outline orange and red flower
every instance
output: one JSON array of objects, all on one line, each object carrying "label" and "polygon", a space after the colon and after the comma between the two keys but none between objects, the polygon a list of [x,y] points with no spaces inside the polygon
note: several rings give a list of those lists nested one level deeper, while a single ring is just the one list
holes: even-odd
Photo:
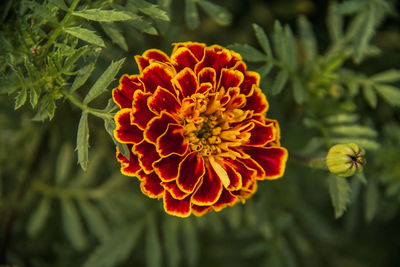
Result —
[{"label": "orange and red flower", "polygon": [[125,175],[139,177],[142,192],[152,198],[163,198],[165,212],[180,217],[187,217],[192,213],[199,216],[213,210],[218,211],[239,201],[244,201],[256,191],[258,180],[279,178],[283,175],[288,154],[286,149],[280,146],[280,132],[278,122],[265,117],[269,103],[259,87],[259,73],[246,70],[246,65],[239,54],[217,45],[207,47],[200,43],[185,42],[176,44],[170,57],[161,51],[154,49],[147,50],[143,55],[135,57],[141,74],[122,76],[118,87],[113,90],[113,99],[122,109],[115,114],[116,128],[113,133],[117,141],[126,144],[130,150],[129,160],[117,150],[117,158],[121,164],[121,172]]}]

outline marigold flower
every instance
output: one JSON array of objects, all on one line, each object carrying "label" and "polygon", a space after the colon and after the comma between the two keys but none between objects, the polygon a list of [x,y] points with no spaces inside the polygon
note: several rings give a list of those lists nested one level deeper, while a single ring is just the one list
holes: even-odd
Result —
[{"label": "marigold flower", "polygon": [[113,99],[122,109],[115,114],[116,128],[113,133],[117,141],[127,144],[131,152],[129,160],[117,150],[116,156],[121,164],[121,172],[125,175],[139,177],[142,193],[152,198],[163,198],[165,212],[180,217],[188,217],[191,213],[200,216],[212,210],[218,211],[239,201],[243,202],[257,190],[257,180],[276,179],[283,175],[288,154],[286,149],[280,146],[280,131],[277,121],[265,117],[268,106],[267,99],[259,87],[259,73],[246,70],[246,65],[239,54],[217,45],[207,47],[200,43],[187,42],[175,44],[170,57],[161,51],[154,49],[147,50],[143,55],[135,57],[141,74],[122,76],[118,87],[113,90]]},{"label": "marigold flower", "polygon": [[365,162],[365,150],[361,148],[355,143],[349,143],[347,144],[338,144],[331,147],[328,152],[326,159],[326,163],[330,172],[335,174],[341,177],[348,177],[354,175],[356,172],[361,173],[363,169],[363,165]]}]

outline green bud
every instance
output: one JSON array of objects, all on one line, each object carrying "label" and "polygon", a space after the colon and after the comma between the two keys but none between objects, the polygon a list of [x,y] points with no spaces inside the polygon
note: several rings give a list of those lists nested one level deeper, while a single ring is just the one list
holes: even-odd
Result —
[{"label": "green bud", "polygon": [[331,147],[327,155],[326,159],[326,163],[328,167],[330,172],[335,174],[341,177],[348,177],[353,175],[357,172],[362,172],[363,164],[366,162],[364,157],[365,153],[364,149],[361,149],[357,144],[353,143],[349,143],[347,144],[341,144],[335,145]]}]

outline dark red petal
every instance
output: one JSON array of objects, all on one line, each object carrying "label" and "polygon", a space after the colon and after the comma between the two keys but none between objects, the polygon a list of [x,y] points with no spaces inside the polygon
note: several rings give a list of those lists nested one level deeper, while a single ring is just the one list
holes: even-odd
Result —
[{"label": "dark red petal", "polygon": [[246,144],[246,145],[257,146],[263,146],[267,144],[268,142],[276,139],[276,130],[273,123],[266,125],[254,120],[252,120],[254,124],[254,126],[250,131],[251,134],[250,139]]},{"label": "dark red petal", "polygon": [[135,55],[135,60],[139,68],[139,72],[141,72],[150,64],[148,59],[142,56],[137,55],[136,57]]},{"label": "dark red petal", "polygon": [[153,93],[159,86],[166,89],[174,94],[175,92],[171,81],[174,76],[174,73],[170,66],[160,63],[152,63],[147,67],[145,68],[139,78],[143,83],[145,88],[145,92],[149,92]]},{"label": "dark red petal", "polygon": [[[255,173],[255,178],[260,179],[261,179],[264,177],[265,173],[262,167],[254,160],[250,158],[242,158],[237,160],[245,165],[247,169],[250,169],[254,171]],[[246,183],[243,178],[242,181],[242,186],[245,187],[246,185]]]},{"label": "dark red petal", "polygon": [[180,47],[173,52],[171,56],[171,62],[175,67],[177,71],[180,71],[185,68],[189,68],[193,70],[195,66],[198,62],[198,60],[188,48],[184,47]]},{"label": "dark red petal", "polygon": [[151,111],[152,111],[157,114],[160,114],[163,110],[169,113],[173,113],[174,114],[178,112],[180,108],[180,105],[175,95],[163,88],[159,87],[158,87],[152,96],[149,97],[149,101],[148,105]]},{"label": "dark red petal", "polygon": [[274,179],[278,178],[282,176],[284,172],[288,155],[287,149],[280,147],[241,147],[244,152],[246,153],[264,169],[265,175],[262,179]]},{"label": "dark red petal", "polygon": [[148,173],[152,172],[153,170],[152,164],[156,161],[160,159],[160,157],[156,151],[156,147],[152,144],[143,140],[142,142],[134,146],[133,149],[134,153],[138,155],[139,161],[140,164],[145,172]]},{"label": "dark red petal", "polygon": [[120,108],[131,108],[132,106],[133,95],[136,90],[141,90],[143,87],[142,83],[138,80],[138,76],[136,75],[128,76],[130,75],[123,75],[120,80],[119,82],[119,86],[112,91],[114,102],[118,104]]},{"label": "dark red petal", "polygon": [[243,81],[243,73],[242,73],[239,71],[227,69],[222,69],[220,79],[217,88],[218,89],[222,87],[223,87],[227,90],[231,87],[238,87]]},{"label": "dark red petal", "polygon": [[188,153],[182,162],[181,162],[178,175],[177,184],[182,191],[189,193],[193,192],[196,186],[205,172],[204,165],[204,161],[202,157],[198,156],[196,152]]},{"label": "dark red petal", "polygon": [[223,187],[220,179],[212,167],[208,166],[202,180],[201,184],[197,190],[193,195],[192,199],[192,203],[198,205],[202,206],[207,205],[211,205],[217,202],[222,192]]},{"label": "dark red petal", "polygon": [[223,190],[218,200],[214,205],[213,203],[213,208],[215,211],[219,211],[228,206],[231,206],[235,204],[238,200],[235,196],[231,194],[228,190],[224,189]]},{"label": "dark red petal", "polygon": [[256,170],[248,168],[247,166],[242,163],[238,161],[235,161],[230,159],[226,159],[227,162],[232,165],[232,166],[241,176],[242,183],[242,187],[248,188],[250,182],[254,180],[255,180]]},{"label": "dark red petal", "polygon": [[143,138],[143,131],[139,129],[136,125],[131,125],[131,120],[130,115],[131,109],[125,108],[127,109],[122,109],[116,113],[115,117],[114,117],[116,125],[116,127],[114,131],[114,136],[117,141],[121,143],[130,143],[135,144],[141,142]]},{"label": "dark red petal", "polygon": [[192,204],[192,213],[196,216],[201,216],[211,211],[212,209],[212,207],[210,206],[200,206]]},{"label": "dark red petal", "polygon": [[116,156],[118,161],[121,163],[121,172],[123,175],[130,176],[136,176],[140,170],[141,168],[141,166],[139,164],[138,157],[135,155],[131,153],[130,154],[130,158],[129,160],[122,155],[117,148]]},{"label": "dark red petal", "polygon": [[143,193],[151,198],[161,198],[164,192],[164,188],[160,185],[161,181],[160,179],[155,172],[151,172],[150,174],[145,175],[143,180],[141,182],[140,186]]},{"label": "dark red petal", "polygon": [[206,67],[210,67],[214,69],[216,71],[217,77],[220,75],[221,69],[227,66],[228,66],[229,62],[231,61],[232,57],[231,53],[228,50],[216,45],[215,45],[208,47],[205,49],[204,56],[201,61],[197,64],[195,68],[195,72],[197,73],[202,69]]},{"label": "dark red petal", "polygon": [[190,196],[189,196],[184,199],[180,200],[174,199],[170,193],[166,190],[164,194],[164,208],[166,212],[168,214],[180,217],[186,217],[190,216],[191,212],[191,207]]},{"label": "dark red petal", "polygon": [[268,102],[265,95],[263,93],[259,87],[255,87],[254,90],[253,94],[246,98],[246,104],[244,108],[242,109],[247,110],[253,110],[255,114],[256,113],[263,113],[267,111],[268,109]]},{"label": "dark red petal", "polygon": [[165,157],[171,155],[171,154],[184,155],[188,148],[188,144],[185,140],[183,133],[183,126],[176,124],[169,124],[166,131],[161,137],[157,139],[157,145],[158,151],[161,157]]},{"label": "dark red petal", "polygon": [[229,186],[226,188],[229,190],[237,190],[241,188],[242,184],[242,178],[240,173],[236,171],[232,165],[229,161],[224,161],[223,167],[227,174],[229,178],[230,182]]},{"label": "dark red petal", "polygon": [[248,96],[252,89],[253,85],[254,85],[257,87],[259,87],[260,80],[260,76],[257,72],[247,71],[246,71],[244,76],[244,80],[240,87],[241,89],[241,93],[247,96]]},{"label": "dark red petal", "polygon": [[142,56],[150,60],[152,60],[162,62],[169,62],[170,60],[168,56],[162,51],[157,49],[149,49],[144,52]]},{"label": "dark red petal", "polygon": [[185,68],[176,75],[173,80],[174,83],[177,88],[181,93],[183,97],[184,98],[188,96],[190,96],[195,93],[198,85],[197,82],[197,78],[195,74],[191,69],[187,68]]},{"label": "dark red petal", "polygon": [[147,101],[151,94],[152,93],[145,93],[139,90],[135,91],[133,101],[132,107],[131,122],[136,125],[143,130],[145,129],[148,123],[155,115],[149,108],[147,104]]},{"label": "dark red petal", "polygon": [[171,194],[173,198],[178,199],[183,199],[187,197],[190,193],[183,192],[178,186],[177,187],[176,181],[172,181],[168,182],[163,182],[162,184],[165,189]]},{"label": "dark red petal", "polygon": [[145,136],[146,140],[155,144],[158,137],[159,137],[167,130],[168,124],[172,123],[177,124],[177,123],[173,116],[163,111],[162,111],[160,115],[158,116],[153,118],[148,124],[144,133],[144,138]]},{"label": "dark red petal", "polygon": [[159,176],[162,181],[167,182],[171,181],[177,178],[179,166],[180,162],[184,159],[181,156],[172,154],[174,155],[167,156],[169,157],[162,158],[158,161],[153,163],[153,166],[154,170]]},{"label": "dark red petal", "polygon": [[193,54],[199,60],[201,60],[203,56],[205,47],[205,44],[201,43],[191,42],[186,42],[182,43],[177,43],[173,45],[175,45],[173,53],[179,48],[182,47],[187,47]]},{"label": "dark red petal", "polygon": [[233,67],[230,69],[241,71],[239,72],[246,73],[246,69],[247,69],[246,65],[243,61],[239,60],[241,61],[237,61]]},{"label": "dark red petal", "polygon": [[214,69],[209,67],[207,67],[202,69],[201,69],[199,73],[198,74],[198,80],[200,85],[204,83],[210,83],[213,89],[214,88],[216,87],[216,73]]}]

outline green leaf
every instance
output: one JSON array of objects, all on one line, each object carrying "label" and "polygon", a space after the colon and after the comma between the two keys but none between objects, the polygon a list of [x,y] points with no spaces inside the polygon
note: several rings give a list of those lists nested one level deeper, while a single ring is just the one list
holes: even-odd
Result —
[{"label": "green leaf", "polygon": [[159,239],[158,232],[156,226],[154,217],[150,216],[149,215],[147,222],[147,227],[145,245],[145,252],[147,267],[158,267],[162,266],[162,255],[161,244]]},{"label": "green leaf", "polygon": [[325,122],[331,124],[337,124],[350,123],[354,123],[358,121],[359,117],[359,115],[357,114],[346,113],[342,113],[340,114],[332,115],[328,117],[325,118]]},{"label": "green leaf", "polygon": [[33,12],[37,14],[44,19],[55,24],[58,24],[58,22],[51,11],[51,10],[44,6],[39,4],[34,1],[30,1],[26,2],[26,4]]},{"label": "green leaf", "polygon": [[40,231],[44,226],[47,219],[49,215],[51,206],[51,202],[49,198],[43,197],[38,206],[34,209],[32,214],[28,222],[27,227],[27,232],[30,237],[35,237]]},{"label": "green leaf", "polygon": [[400,70],[396,69],[391,69],[380,73],[375,74],[369,78],[373,81],[375,82],[378,83],[384,82],[382,83],[389,83],[396,82],[400,80]]},{"label": "green leaf", "polygon": [[146,1],[140,0],[131,0],[135,6],[135,7],[139,9],[140,12],[149,16],[155,20],[169,21],[170,20],[166,12],[158,7],[157,5],[154,5]]},{"label": "green leaf", "polygon": [[262,28],[256,24],[253,24],[253,28],[255,32],[256,37],[260,45],[267,56],[269,58],[273,58],[273,56],[269,40],[267,36]]},{"label": "green leaf", "polygon": [[399,106],[400,104],[400,92],[399,88],[390,85],[378,84],[374,84],[375,89],[378,94],[387,102],[391,105],[394,106]]},{"label": "green leaf", "polygon": [[158,35],[158,34],[157,30],[153,27],[151,23],[147,21],[140,17],[137,17],[136,19],[132,21],[128,21],[128,23],[138,30],[145,33],[153,35]]},{"label": "green leaf", "polygon": [[109,238],[110,234],[109,228],[104,218],[100,212],[95,205],[84,199],[80,199],[78,202],[80,208],[83,216],[87,223],[88,227],[93,234],[101,241],[104,242]]},{"label": "green leaf", "polygon": [[68,12],[68,10],[69,10],[64,1],[65,0],[48,0],[48,2],[61,9]]},{"label": "green leaf", "polygon": [[369,41],[371,40],[375,31],[376,21],[375,22],[376,16],[376,12],[375,8],[371,7],[369,7],[367,12],[362,23],[362,28],[361,26],[355,37],[354,45],[353,50],[354,48],[354,57],[357,63],[361,62],[367,50]]},{"label": "green leaf", "polygon": [[273,85],[271,89],[271,94],[274,95],[275,95],[281,92],[287,81],[289,76],[289,72],[287,70],[283,70],[279,72]]},{"label": "green leaf", "polygon": [[111,82],[112,82],[122,66],[125,60],[125,58],[122,59],[116,62],[112,62],[111,64],[97,80],[96,82],[91,88],[86,96],[83,101],[84,105],[89,103],[94,99],[103,93],[107,91],[107,88]]},{"label": "green leaf", "polygon": [[101,23],[101,27],[102,27],[104,31],[112,41],[114,43],[115,43],[120,46],[123,50],[128,51],[128,47],[124,37],[121,33],[118,27],[113,23],[109,23],[103,22],[105,23]]},{"label": "green leaf", "polygon": [[366,191],[364,200],[365,210],[365,218],[367,222],[371,222],[377,212],[379,200],[379,192],[377,184],[375,180],[371,179],[367,186],[367,190]]},{"label": "green leaf", "polygon": [[335,134],[339,134],[347,136],[358,136],[375,137],[377,136],[377,132],[375,130],[365,126],[359,125],[337,125],[339,126],[334,126],[330,128],[330,131]]},{"label": "green leaf", "polygon": [[297,55],[296,42],[291,29],[287,24],[284,29],[284,38],[285,52],[283,53],[287,56],[283,57],[283,61],[287,63],[288,67],[292,70],[296,70],[298,65],[297,60]]},{"label": "green leaf", "polygon": [[282,26],[279,21],[275,21],[274,27],[273,38],[274,49],[278,58],[283,61],[286,62],[285,58],[285,54],[284,49],[285,48],[287,47],[285,41],[285,39],[283,35],[283,30]]},{"label": "green leaf", "polygon": [[260,74],[261,77],[265,77],[272,69],[274,65],[273,63],[269,63],[265,64],[260,67],[255,71]]},{"label": "green leaf", "polygon": [[34,109],[37,104],[39,99],[39,94],[36,90],[35,88],[31,88],[30,91],[30,95],[29,93],[30,99],[30,103],[32,107],[32,109],[33,107]]},{"label": "green leaf", "polygon": [[251,62],[263,62],[266,60],[266,56],[262,53],[256,49],[249,45],[245,44],[231,44],[233,45],[229,45],[228,48],[233,50],[237,52],[242,56],[244,60]]},{"label": "green leaf", "polygon": [[318,53],[317,42],[310,23],[305,16],[300,16],[298,20],[298,26],[300,30],[300,36],[302,48],[302,50],[306,57],[306,60],[315,61],[317,57]]},{"label": "green leaf", "polygon": [[114,120],[112,119],[104,119],[104,126],[106,130],[113,140],[113,142],[117,145],[118,149],[125,158],[130,159],[130,152],[128,147],[126,144],[120,143],[119,142],[115,140],[113,132],[116,126]]},{"label": "green leaf", "polygon": [[64,66],[63,64],[63,69],[68,70],[69,70],[72,65],[78,60],[86,53],[89,51],[88,46],[83,46],[78,49],[74,50],[74,53],[68,57],[65,61]]},{"label": "green leaf", "polygon": [[109,267],[116,266],[130,256],[139,238],[143,228],[143,223],[144,222],[140,221],[133,224],[128,224],[124,226],[116,228],[117,230],[111,234],[111,236],[105,241],[101,243],[88,258],[82,267]]},{"label": "green leaf", "polygon": [[206,0],[197,0],[197,2],[212,19],[219,24],[225,26],[230,24],[232,20],[232,14],[226,9],[213,3]]},{"label": "green leaf", "polygon": [[185,0],[185,21],[189,29],[193,30],[197,28],[199,26],[200,22],[199,15],[196,4],[194,0]]},{"label": "green leaf", "polygon": [[54,117],[56,106],[54,98],[51,96],[50,95],[46,102],[47,112],[49,119],[50,120]]},{"label": "green leaf", "polygon": [[297,76],[294,76],[292,80],[293,91],[294,95],[294,100],[299,104],[301,104],[305,102],[307,97],[303,86],[300,80]]},{"label": "green leaf", "polygon": [[95,65],[97,61],[97,59],[100,53],[95,53],[93,56],[89,57],[88,61],[85,66],[81,68],[78,72],[78,74],[74,80],[70,90],[72,92],[76,91],[78,89],[85,83],[92,73],[95,67]]},{"label": "green leaf", "polygon": [[346,178],[343,178],[331,175],[329,178],[329,191],[333,207],[334,207],[335,213],[335,218],[338,218],[342,216],[346,210],[348,204],[350,204],[351,200],[351,190]]},{"label": "green leaf", "polygon": [[354,13],[360,10],[366,6],[367,3],[368,5],[368,1],[352,0],[354,1],[346,1],[342,3],[337,5],[335,12],[346,15]]},{"label": "green leaf", "polygon": [[199,252],[198,242],[196,233],[192,220],[188,219],[187,219],[183,221],[182,220],[183,241],[184,243],[183,248],[184,254],[186,257],[187,263],[186,265],[191,267],[196,266],[198,262]]},{"label": "green leaf", "polygon": [[86,171],[88,163],[88,159],[89,137],[88,116],[87,112],[82,112],[82,114],[79,122],[77,136],[77,144],[76,148],[78,156],[78,162],[81,166],[84,171]]},{"label": "green leaf", "polygon": [[97,35],[96,35],[94,31],[89,30],[85,28],[77,27],[67,27],[69,28],[64,28],[64,31],[69,34],[82,40],[87,42],[101,47],[105,47],[104,41]]},{"label": "green leaf", "polygon": [[61,147],[60,153],[59,151],[56,167],[56,175],[55,180],[57,185],[63,185],[68,177],[69,174],[72,167],[73,153],[73,149],[70,143],[68,142]]},{"label": "green leaf", "polygon": [[375,109],[377,105],[377,97],[375,92],[370,85],[367,85],[363,86],[363,95],[365,99],[370,106]]},{"label": "green leaf", "polygon": [[76,208],[74,204],[71,200],[67,199],[61,199],[61,204],[62,220],[65,234],[71,243],[73,247],[77,250],[82,250],[86,248],[88,243],[85,234],[82,223]]},{"label": "green leaf", "polygon": [[336,4],[334,4],[334,3],[329,5],[328,13],[327,18],[327,22],[326,22],[330,39],[334,42],[336,42],[343,38],[343,19],[342,15],[337,12],[336,11]]},{"label": "green leaf", "polygon": [[178,240],[178,226],[180,225],[180,221],[172,216],[167,216],[163,225],[163,230],[164,242],[166,251],[166,255],[168,264],[169,267],[178,267],[180,263],[181,255],[181,248],[179,247]]},{"label": "green leaf", "polygon": [[28,89],[24,88],[20,90],[15,99],[15,110],[19,109],[22,105],[23,106],[26,101],[27,97],[27,90]]},{"label": "green leaf", "polygon": [[72,15],[77,16],[84,18],[88,20],[104,22],[123,21],[132,19],[130,15],[125,12],[121,11],[112,10],[90,9],[86,9],[88,10],[77,11],[73,12]]},{"label": "green leaf", "polygon": [[339,144],[350,143],[357,143],[359,146],[368,150],[375,150],[379,149],[380,145],[376,141],[369,139],[363,138],[359,138],[351,137],[347,138],[343,137],[344,138],[331,138],[331,143]]}]

